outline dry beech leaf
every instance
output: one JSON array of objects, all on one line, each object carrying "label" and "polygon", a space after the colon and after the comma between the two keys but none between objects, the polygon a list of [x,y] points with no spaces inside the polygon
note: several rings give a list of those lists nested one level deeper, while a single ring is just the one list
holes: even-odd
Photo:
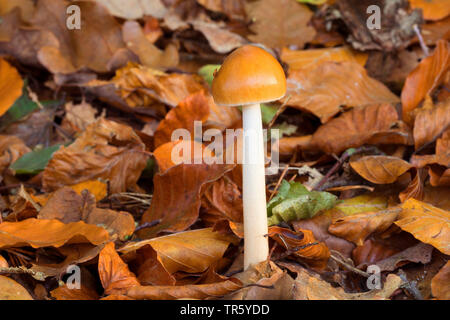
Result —
[{"label": "dry beech leaf", "polygon": [[422,200],[424,196],[424,182],[426,178],[427,175],[425,170],[423,169],[415,169],[415,173],[414,177],[409,184],[408,187],[399,194],[399,199],[403,202],[409,198],[413,198],[417,200]]},{"label": "dry beech leaf", "polygon": [[355,62],[363,66],[364,66],[368,58],[368,54],[356,51],[346,46],[341,47],[303,50],[291,50],[287,48],[283,48],[281,54],[281,60],[289,65],[290,71],[295,70],[300,70],[304,68],[310,68],[321,63],[321,62],[326,61],[342,62],[346,61]]},{"label": "dry beech leaf", "polygon": [[[81,1],[77,4],[83,13],[83,21],[82,28],[83,32],[74,32],[66,27],[67,14],[66,11],[70,4],[69,2],[58,0],[43,0],[38,2],[31,23],[41,29],[48,30],[52,32],[59,41],[59,46],[47,46],[41,47],[38,53],[38,59],[45,67],[53,73],[59,73],[66,74],[73,73],[83,68],[88,68],[97,72],[107,72],[123,65],[130,59],[130,55],[127,51],[122,36],[120,24],[114,19],[104,7],[94,2],[86,1]],[[97,40],[102,38],[102,42]],[[51,15],[53,19],[48,18]]]},{"label": "dry beech leaf", "polygon": [[69,102],[65,104],[65,110],[66,112],[63,124],[63,127],[69,126],[71,131],[80,132],[85,130],[88,125],[95,122],[96,118],[97,111],[92,105],[88,103],[83,100],[80,104],[74,104],[73,102]]},{"label": "dry beech leaf", "polygon": [[315,275],[311,275],[308,271],[302,269],[298,274],[295,281],[294,296],[294,300],[388,300],[391,295],[403,284],[403,280],[399,276],[389,273],[382,289],[375,289],[368,292],[360,293],[346,293],[343,288],[336,288],[327,282]]},{"label": "dry beech leaf", "polygon": [[67,285],[63,285],[51,291],[51,296],[58,300],[99,300],[99,294],[93,290],[82,285],[80,289],[72,288],[67,287]]},{"label": "dry beech leaf", "polygon": [[177,279],[172,275],[168,271],[160,260],[156,251],[152,247],[151,245],[144,245],[136,251],[136,257],[132,263],[135,267],[137,278],[141,285],[170,285],[172,286],[176,284]]},{"label": "dry beech leaf", "polygon": [[3,256],[0,256],[0,268],[8,268],[9,266],[8,262],[6,260]]},{"label": "dry beech leaf", "polygon": [[393,271],[398,268],[406,264],[411,262],[416,263],[428,264],[431,260],[432,257],[433,247],[429,245],[419,242],[419,243],[389,257],[382,260],[376,262],[376,264],[380,269],[382,271]]},{"label": "dry beech leaf", "polygon": [[[150,208],[144,214],[140,223],[150,222],[156,220],[161,219],[160,223],[153,227],[140,230],[137,234],[142,238],[149,238],[163,231],[176,232],[185,230],[195,222],[198,218],[201,201],[201,197],[204,191],[204,185],[215,181],[220,178],[228,171],[233,169],[233,165],[207,164],[180,164],[169,169],[161,174],[156,174],[153,181],[155,190]],[[181,194],[183,195],[182,200],[177,196]]]},{"label": "dry beech leaf", "polygon": [[423,242],[431,245],[443,253],[449,255],[450,253],[450,245],[448,240],[450,239],[450,212],[433,206],[423,202],[410,198],[400,205],[402,209],[395,224],[403,230],[411,233],[414,237]]},{"label": "dry beech leaf", "polygon": [[111,14],[117,17],[129,20],[133,20],[142,18],[145,16],[152,16],[156,18],[163,18],[167,10],[162,1],[160,0],[144,1],[146,0],[129,0],[125,1],[121,0],[94,0],[106,7]]},{"label": "dry beech leaf", "polygon": [[68,187],[63,187],[53,193],[45,205],[38,214],[38,219],[57,219],[65,223],[81,221],[94,225],[102,226],[112,234],[116,234],[121,241],[134,232],[135,226],[134,218],[130,213],[122,211],[118,212],[113,210],[107,209],[97,208],[94,196],[88,192],[84,191],[79,195],[72,189]]},{"label": "dry beech leaf", "polygon": [[18,222],[4,222],[0,224],[0,248],[16,247],[31,246],[35,248],[50,247],[48,246],[59,247],[66,244],[83,243],[90,243],[94,245],[99,245],[105,243],[109,238],[108,232],[103,228],[96,226],[87,224],[81,221],[65,224],[57,220],[39,220],[31,218]]},{"label": "dry beech leaf", "polygon": [[414,127],[413,131],[415,146],[416,150],[421,148],[436,140],[442,133],[445,130],[450,126],[450,99],[448,99],[436,105],[429,108],[423,108],[419,110],[416,116],[414,123]]},{"label": "dry beech leaf", "polygon": [[126,254],[135,251],[149,244],[157,253],[158,259],[169,273],[172,274],[178,271],[182,271],[190,273],[198,273],[203,272],[214,263],[220,260],[231,242],[236,244],[236,238],[231,236],[212,231],[212,228],[207,228],[181,232],[171,235],[164,236],[127,244],[117,251]]},{"label": "dry beech leaf", "polygon": [[311,10],[305,5],[294,2],[296,1],[282,0],[260,0],[252,3],[247,3],[245,8],[248,18],[253,22],[250,26],[250,30],[255,34],[248,37],[251,41],[263,44],[271,48],[281,48],[292,45],[302,49],[306,43],[314,39],[316,33],[314,28],[307,25],[312,16]]},{"label": "dry beech leaf", "polygon": [[329,232],[337,236],[352,242],[359,246],[363,245],[365,239],[370,235],[374,233],[380,233],[388,229],[396,219],[401,209],[395,207],[386,210],[382,210],[374,212],[367,212],[335,219],[328,229]]},{"label": "dry beech leaf", "polygon": [[222,13],[228,16],[229,18],[242,19],[245,17],[244,2],[243,0],[233,0],[229,1],[215,0],[197,0],[197,2],[209,10]]},{"label": "dry beech leaf", "polygon": [[361,176],[365,179],[373,183],[378,184],[386,184],[395,182],[400,176],[409,170],[412,166],[407,162],[397,157],[387,156],[365,156],[350,162],[350,166]]},{"label": "dry beech leaf", "polygon": [[0,117],[4,114],[22,94],[23,81],[18,71],[7,62],[3,59],[0,59]]},{"label": "dry beech leaf", "polygon": [[350,62],[346,61],[342,62],[325,61],[317,65],[311,65],[310,67],[290,72],[287,82],[287,92],[285,97],[280,101],[285,102],[289,105],[298,109],[307,111],[312,113],[321,119],[322,123],[329,121],[332,117],[341,111],[341,106],[354,107],[358,107],[380,103],[395,103],[399,101],[398,97],[391,92],[384,84],[368,76],[366,71],[362,66],[355,62]]},{"label": "dry beech leaf", "polygon": [[99,178],[110,181],[110,192],[115,193],[124,192],[131,188],[135,187],[138,180],[147,163],[147,156],[143,153],[145,146],[131,127],[101,118],[91,125],[68,147],[62,147],[55,153],[45,169],[43,175],[43,185],[46,190],[51,191],[61,187]]},{"label": "dry beech leaf", "polygon": [[128,48],[139,57],[141,64],[147,67],[154,68],[164,68],[175,67],[179,61],[179,57],[177,49],[173,44],[169,44],[164,51],[161,50],[148,40],[138,22],[134,21],[128,21],[123,24],[122,28],[123,38]]},{"label": "dry beech leaf", "polygon": [[325,243],[318,242],[315,238],[312,231],[304,229],[298,229],[295,231],[281,227],[271,226],[269,228],[268,235],[280,245],[287,250],[293,250],[298,247],[307,246],[304,248],[300,248],[294,251],[292,255],[302,258],[305,262],[309,264],[314,268],[322,269],[326,267],[327,262],[330,256],[330,252]]},{"label": "dry beech leaf", "polygon": [[450,1],[446,0],[409,0],[410,4],[413,9],[422,9],[424,19],[429,20],[440,20],[450,15]]},{"label": "dry beech leaf", "polygon": [[242,288],[242,285],[240,281],[236,279],[232,279],[210,284],[173,286],[138,286],[132,287],[125,292],[127,296],[133,299],[141,300],[145,299],[156,300],[195,299],[220,298],[227,294],[228,294]]},{"label": "dry beech leaf", "polygon": [[437,298],[439,300],[450,300],[450,286],[448,285],[450,282],[450,261],[448,261],[433,278],[431,283],[431,287],[433,296]]},{"label": "dry beech leaf", "polygon": [[119,256],[115,249],[114,243],[110,241],[102,250],[99,255],[98,268],[99,275],[101,282],[106,294],[122,294],[129,288],[140,285],[134,274],[129,269],[127,265]]},{"label": "dry beech leaf", "polygon": [[15,136],[0,135],[0,172],[4,172],[10,165],[26,153],[31,152],[31,149],[27,147],[25,143],[19,138]]},{"label": "dry beech leaf", "polygon": [[349,111],[321,126],[313,135],[311,142],[312,145],[316,146],[321,150],[327,153],[339,153],[349,148],[362,146],[364,144],[412,144],[412,138],[409,131],[403,123],[398,121],[398,116],[395,108],[390,104],[377,104],[361,108],[355,108]]},{"label": "dry beech leaf", "polygon": [[0,300],[33,300],[32,296],[28,292],[25,288],[14,280],[5,276],[0,275]]},{"label": "dry beech leaf", "polygon": [[86,190],[88,191],[95,196],[96,201],[99,201],[106,197],[108,192],[107,187],[107,183],[103,182],[99,180],[87,180],[89,181],[84,181],[74,185],[69,186],[70,188],[76,192],[81,195],[82,190]]},{"label": "dry beech leaf", "polygon": [[422,60],[418,66],[410,73],[406,80],[402,90],[401,99],[402,104],[403,120],[408,123],[413,122],[413,116],[411,113],[420,103],[427,96],[431,96],[432,92],[441,84],[449,70],[450,66],[450,51],[448,42],[444,40],[440,40],[437,44],[436,48],[432,55]]}]

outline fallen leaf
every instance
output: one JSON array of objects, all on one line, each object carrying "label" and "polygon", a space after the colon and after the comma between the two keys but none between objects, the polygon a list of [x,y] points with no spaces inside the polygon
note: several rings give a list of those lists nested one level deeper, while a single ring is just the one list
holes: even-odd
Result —
[{"label": "fallen leaf", "polygon": [[97,292],[93,291],[93,290],[82,285],[80,289],[66,287],[68,286],[66,285],[58,287],[50,292],[52,297],[53,297],[57,300],[98,300],[99,296]]},{"label": "fallen leaf", "polygon": [[83,100],[80,104],[74,104],[73,102],[69,102],[65,104],[65,110],[66,112],[64,121],[68,122],[68,123],[73,131],[78,132],[84,131],[87,127],[89,125],[95,122],[96,118],[97,110],[90,105],[90,104]]},{"label": "fallen leaf", "polygon": [[437,44],[436,48],[432,55],[429,56],[422,60],[418,66],[410,73],[405,82],[401,95],[402,108],[403,116],[403,120],[408,123],[412,123],[414,118],[411,113],[420,103],[427,96],[431,96],[432,92],[443,82],[450,67],[450,53],[448,41],[440,40]]},{"label": "fallen leaf", "polygon": [[22,79],[20,75],[17,70],[13,67],[6,61],[4,59],[0,59],[0,116],[6,113],[13,104],[22,94],[22,88],[24,84]]},{"label": "fallen leaf", "polygon": [[418,244],[400,252],[380,261],[377,261],[376,264],[380,269],[382,271],[393,271],[402,266],[410,262],[426,264],[431,261],[433,248],[432,246],[422,243]]},{"label": "fallen leaf", "polygon": [[3,256],[0,256],[0,268],[8,268],[9,266],[8,262],[6,260]]},{"label": "fallen leaf", "polygon": [[99,180],[89,180],[87,181],[81,182],[78,184],[73,185],[69,186],[69,187],[80,195],[82,195],[81,194],[83,190],[87,190],[92,194],[95,196],[96,201],[99,201],[106,197],[108,192],[107,187],[107,183],[104,182]]},{"label": "fallen leaf", "polygon": [[20,8],[21,12],[22,19],[26,21],[29,21],[32,16],[34,12],[34,4],[32,0],[4,0],[0,5],[0,15],[3,15],[9,12],[13,9],[17,7]]},{"label": "fallen leaf", "polygon": [[359,52],[345,46],[341,47],[317,49],[299,50],[291,50],[287,48],[283,48],[281,52],[281,60],[289,65],[290,71],[295,70],[300,70],[304,68],[310,68],[321,63],[321,62],[326,61],[342,62],[346,61],[355,62],[364,67],[368,57],[368,54]]},{"label": "fallen leaf", "polygon": [[128,0],[125,2],[121,0],[94,0],[106,7],[111,14],[117,17],[129,20],[134,20],[142,18],[145,16],[152,16],[156,18],[162,18],[167,11],[167,9],[164,4],[163,1],[159,0],[146,1],[144,0]]},{"label": "fallen leaf", "polygon": [[341,106],[352,107],[359,107],[381,103],[395,103],[399,101],[398,97],[393,94],[384,84],[368,76],[366,71],[362,66],[355,62],[350,62],[346,61],[342,62],[325,61],[317,65],[312,65],[308,68],[304,68],[290,72],[287,82],[287,92],[285,97],[281,101],[292,107],[310,112],[320,118],[323,123],[327,122],[335,115],[341,111]]},{"label": "fallen leaf", "polygon": [[314,275],[310,275],[306,270],[299,272],[295,281],[294,296],[294,300],[388,300],[391,295],[403,284],[403,280],[399,276],[389,273],[382,289],[374,289],[368,292],[360,293],[347,293],[341,288],[336,288],[327,282]]},{"label": "fallen leaf", "polygon": [[213,231],[211,228],[200,229],[187,231],[165,236],[158,237],[128,244],[118,250],[121,253],[126,254],[137,250],[149,244],[156,252],[158,256],[158,260],[170,274],[180,271],[191,273],[198,273],[203,272],[214,263],[220,260],[231,242],[236,244],[236,238],[229,235],[224,235]]},{"label": "fallen leaf", "polygon": [[249,39],[256,43],[261,43],[271,48],[282,48],[287,46],[294,45],[302,49],[306,43],[314,39],[315,31],[308,23],[313,14],[307,6],[287,0],[260,0],[252,3],[246,3],[245,8],[248,18],[253,22],[250,26],[250,30],[256,35],[250,35]]},{"label": "fallen leaf", "polygon": [[423,202],[410,198],[400,205],[402,210],[399,214],[399,219],[394,223],[403,230],[411,233],[414,237],[423,242],[432,245],[437,249],[447,255],[450,253],[450,247],[448,241],[450,234],[450,212],[438,208]]},{"label": "fallen leaf", "polygon": [[209,10],[222,13],[233,19],[241,19],[245,17],[245,10],[244,6],[245,2],[242,0],[223,1],[221,0],[197,0],[197,2]]},{"label": "fallen leaf", "polygon": [[102,250],[99,255],[98,268],[99,276],[106,295],[115,294],[121,294],[126,292],[131,287],[139,286],[140,284],[133,273],[129,269],[127,265],[119,256],[115,249],[114,243],[110,241]]},{"label": "fallen leaf", "polygon": [[22,140],[14,136],[0,135],[0,172],[4,172],[8,167],[22,156],[27,153],[31,151],[25,144]]},{"label": "fallen leaf", "polygon": [[412,166],[407,162],[397,157],[387,156],[365,156],[354,161],[350,161],[350,166],[361,176],[365,179],[373,183],[378,184],[386,184],[395,182],[400,176],[409,170]]},{"label": "fallen leaf", "polygon": [[409,0],[410,4],[413,9],[422,9],[424,19],[429,20],[440,20],[450,15],[450,2],[447,0]]},{"label": "fallen leaf", "polygon": [[110,192],[115,193],[124,192],[128,189],[135,187],[136,183],[145,167],[147,162],[147,156],[143,153],[145,147],[141,140],[131,127],[101,118],[91,125],[68,147],[62,147],[55,153],[45,169],[43,175],[43,185],[46,190],[51,191],[67,185],[73,185],[81,182],[100,178],[110,181]]},{"label": "fallen leaf", "polygon": [[33,298],[32,297],[24,287],[12,279],[9,278],[5,276],[0,275],[0,300],[33,300]]},{"label": "fallen leaf", "polygon": [[363,245],[365,239],[370,235],[374,233],[380,233],[388,229],[396,219],[401,209],[393,207],[388,209],[372,212],[366,212],[335,219],[327,230],[332,234],[352,242],[359,246]]},{"label": "fallen leaf", "polygon": [[324,269],[330,256],[330,252],[326,244],[317,241],[314,237],[312,231],[304,229],[299,229],[295,231],[277,226],[269,226],[268,236],[276,241],[280,245],[289,251],[292,251],[292,255],[304,259],[302,260],[313,267],[313,268]]},{"label": "fallen leaf", "polygon": [[34,248],[51,247],[59,247],[65,244],[82,243],[90,243],[97,245],[104,243],[109,239],[108,232],[103,228],[87,224],[81,221],[65,224],[57,220],[39,220],[31,218],[18,222],[4,222],[0,224],[0,248],[30,246]]},{"label": "fallen leaf", "polygon": [[323,125],[313,134],[311,144],[325,152],[338,154],[343,151],[353,147],[354,148],[367,144],[412,144],[412,137],[408,128],[399,121],[397,113],[394,107],[390,104],[376,104],[362,108],[356,108],[347,112]]},{"label": "fallen leaf", "polygon": [[431,285],[432,292],[433,296],[440,300],[450,300],[450,289],[448,285],[450,281],[450,262],[448,261],[434,277],[433,277]]},{"label": "fallen leaf", "polygon": [[415,172],[414,177],[409,184],[408,187],[399,194],[399,197],[402,203],[403,202],[409,198],[413,198],[417,200],[422,200],[424,196],[424,182],[426,178],[426,171],[423,169],[415,169]]},{"label": "fallen leaf", "polygon": [[[141,221],[143,223],[161,219],[160,223],[153,227],[140,230],[137,234],[142,238],[149,238],[158,234],[159,232],[166,231],[176,232],[185,230],[197,220],[201,202],[201,198],[205,184],[213,182],[223,176],[224,173],[232,169],[233,166],[215,164],[211,165],[203,164],[180,164],[169,169],[161,174],[156,174],[153,181],[155,190],[150,208],[144,214]],[[180,194],[184,195],[182,201],[176,196]]]},{"label": "fallen leaf", "polygon": [[430,107],[424,107],[419,110],[415,118],[413,131],[415,146],[416,150],[420,149],[425,146],[435,141],[450,125],[450,99],[449,99]]}]

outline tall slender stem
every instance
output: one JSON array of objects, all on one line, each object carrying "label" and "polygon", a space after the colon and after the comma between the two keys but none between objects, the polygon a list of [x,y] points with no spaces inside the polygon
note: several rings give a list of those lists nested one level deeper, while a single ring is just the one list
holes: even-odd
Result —
[{"label": "tall slender stem", "polygon": [[243,151],[244,158],[243,165],[243,199],[244,221],[244,269],[267,259],[269,251],[268,246],[268,238],[265,236],[268,232],[266,205],[265,180],[264,151],[264,146],[262,126],[261,111],[259,103],[243,106],[243,130],[244,128]]}]

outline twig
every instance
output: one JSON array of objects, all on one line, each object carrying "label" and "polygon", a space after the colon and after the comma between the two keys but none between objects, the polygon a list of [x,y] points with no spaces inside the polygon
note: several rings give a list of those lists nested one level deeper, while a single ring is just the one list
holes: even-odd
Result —
[{"label": "twig", "polygon": [[20,266],[22,267],[16,267],[0,268],[0,275],[1,273],[14,274],[28,274],[32,276],[34,278],[39,281],[45,281],[46,276],[44,273],[25,268],[26,267]]},{"label": "twig", "polygon": [[371,275],[361,270],[356,268],[345,262],[340,259],[332,254],[330,256],[331,260],[332,259],[343,266],[347,269],[358,274],[367,278]]},{"label": "twig", "polygon": [[287,104],[291,97],[292,96],[288,96],[284,103],[278,109],[276,113],[269,123],[268,125],[268,129],[271,129],[276,120],[282,112],[284,112],[287,107]]},{"label": "twig", "polygon": [[162,219],[158,219],[156,220],[150,221],[136,227],[134,232],[136,233],[138,231],[145,228],[149,228],[154,226],[160,223],[161,223]]},{"label": "twig", "polygon": [[419,40],[420,45],[426,57],[427,56],[428,58],[429,54],[429,48],[427,47],[417,24],[414,24],[413,28]]}]

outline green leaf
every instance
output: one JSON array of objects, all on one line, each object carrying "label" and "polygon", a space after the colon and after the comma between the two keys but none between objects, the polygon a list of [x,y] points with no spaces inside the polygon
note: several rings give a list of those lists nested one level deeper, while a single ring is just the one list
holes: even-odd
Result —
[{"label": "green leaf", "polygon": [[[30,99],[28,94],[27,87],[27,81],[25,81],[22,94],[14,103],[8,110],[5,114],[0,117],[0,130],[4,129],[13,123],[20,120],[26,116],[39,109],[39,105]],[[49,107],[59,102],[49,100],[51,101],[41,101],[41,104],[45,107]]]},{"label": "green leaf", "polygon": [[262,120],[265,125],[269,124],[277,112],[278,111],[278,107],[272,105],[264,104],[265,103],[261,104]]},{"label": "green leaf", "polygon": [[46,148],[33,151],[26,154],[21,157],[14,162],[9,168],[17,174],[27,174],[34,175],[44,170],[50,160],[55,152],[60,148],[61,144],[57,144]]},{"label": "green leaf", "polygon": [[198,74],[211,86],[212,84],[214,72],[219,69],[221,65],[211,64],[207,64],[209,65],[205,65],[198,70]]},{"label": "green leaf", "polygon": [[326,192],[310,191],[300,183],[296,182],[289,182],[283,180],[276,196],[268,203],[267,208],[268,220],[269,226],[272,225],[278,224],[283,221],[288,222],[295,220],[306,219],[311,218],[320,212],[333,208],[338,202],[337,197],[330,193]]}]

